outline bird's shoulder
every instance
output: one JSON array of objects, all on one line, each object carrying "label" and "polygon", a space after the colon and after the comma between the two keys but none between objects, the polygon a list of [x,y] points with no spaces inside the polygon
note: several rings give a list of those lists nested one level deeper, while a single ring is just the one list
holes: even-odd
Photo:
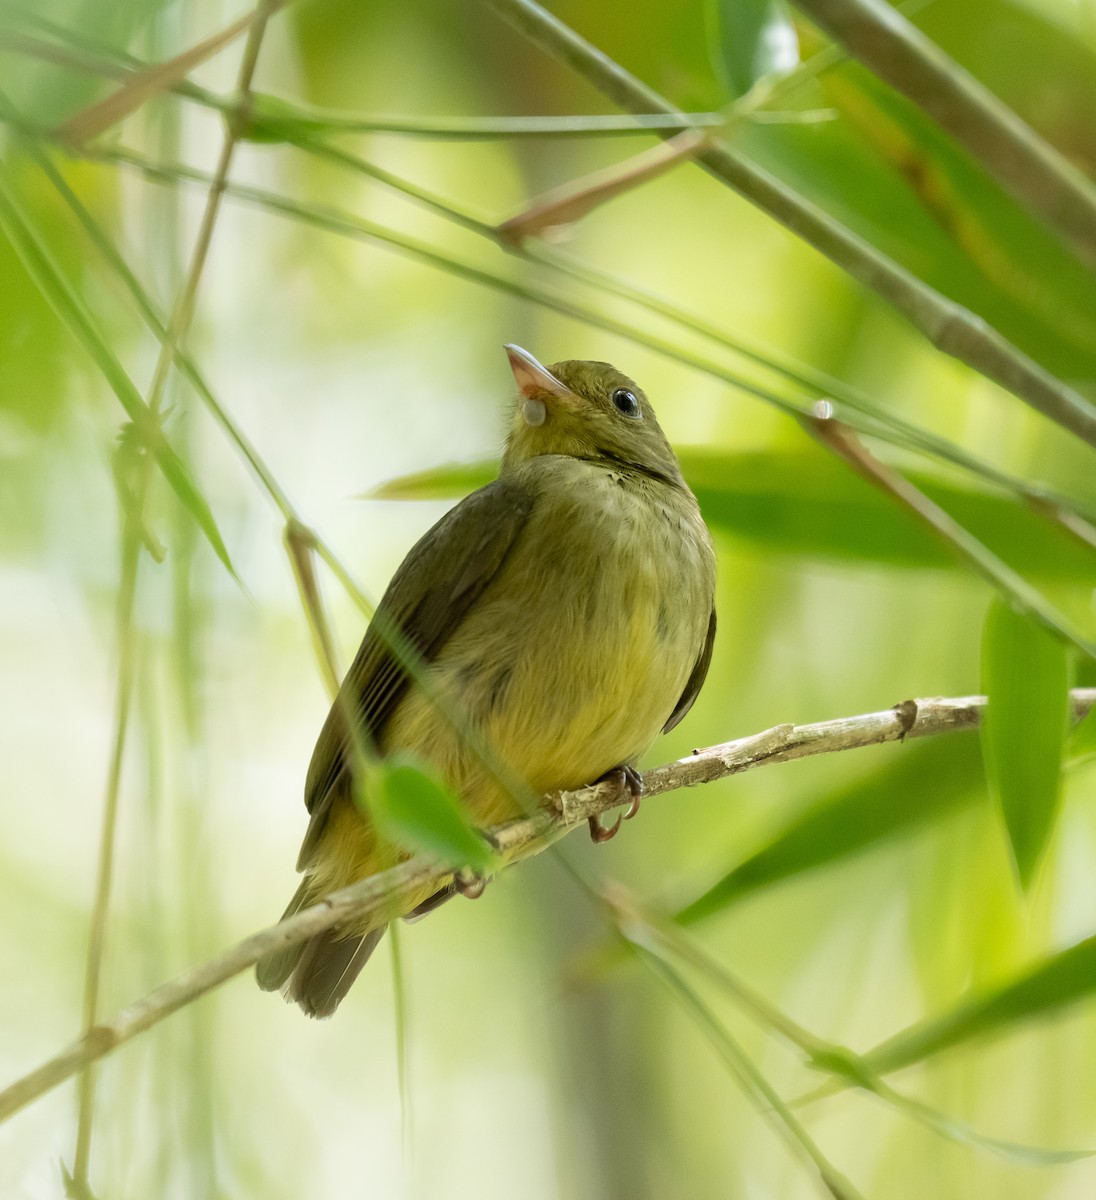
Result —
[{"label": "bird's shoulder", "polygon": [[313,817],[301,851],[300,865],[307,863],[322,833],[333,794],[345,782],[349,750],[348,717],[357,721],[362,736],[379,746],[387,724],[407,691],[414,670],[430,666],[513,550],[532,511],[535,496],[519,481],[501,478],[473,492],[443,516],[413,546],[389,583],[319,736],[306,777],[305,803]]},{"label": "bird's shoulder", "polygon": [[535,503],[535,492],[521,479],[501,477],[468,495],[436,522],[411,549],[394,575],[378,607],[378,612],[400,616],[419,605],[427,593],[456,598],[494,572],[525,524]]}]

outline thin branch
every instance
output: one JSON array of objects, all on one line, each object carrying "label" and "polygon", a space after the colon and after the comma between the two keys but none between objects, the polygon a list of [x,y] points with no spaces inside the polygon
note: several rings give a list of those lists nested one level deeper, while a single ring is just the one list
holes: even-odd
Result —
[{"label": "thin branch", "polygon": [[[526,139],[625,138],[645,135],[654,130],[679,131],[723,126],[727,117],[721,112],[691,112],[682,117],[675,114],[579,114],[496,116],[409,115],[348,112],[317,107],[267,94],[253,93],[247,104],[235,97],[219,95],[182,77],[166,81],[160,91],[185,98],[218,113],[235,126],[240,140],[289,141],[306,134],[376,133],[444,141],[468,141]],[[79,31],[45,24],[55,36],[67,38],[70,44],[56,44],[31,34],[0,28],[0,51],[14,52],[65,67],[128,82],[177,62],[150,64],[122,50],[95,44]],[[26,127],[57,138],[74,150],[81,150],[89,137],[77,128],[77,139],[69,133],[76,116],[59,129],[27,122]],[[822,119],[802,112],[791,114],[754,112],[751,120]],[[811,63],[831,57],[836,62],[845,56],[839,48],[829,47],[812,58]],[[782,85],[803,81],[795,71],[778,82]],[[230,26],[212,39],[227,39],[234,27]]]},{"label": "thin branch", "polygon": [[[141,471],[139,493],[127,501],[120,481],[119,491],[122,514],[122,565],[117,612],[117,631],[119,654],[114,733],[101,825],[97,872],[85,964],[82,1028],[90,1031],[98,1021],[100,988],[112,884],[123,763],[127,738],[139,639],[133,621],[149,473]],[[78,1079],[77,1126],[72,1170],[66,1181],[71,1194],[90,1194],[88,1179],[95,1106],[95,1070],[90,1064]],[[119,463],[126,451],[124,446],[118,449]]]},{"label": "thin branch", "polygon": [[[155,411],[178,347],[184,344],[192,320],[200,281],[208,255],[237,141],[234,129],[230,125],[226,130],[193,249],[187,277],[170,317],[165,337],[161,345],[149,390],[148,405]],[[261,43],[271,14],[279,5],[279,0],[260,0],[250,19],[250,29],[241,59],[236,82],[236,91],[243,96],[249,94]]]},{"label": "thin branch", "polygon": [[518,245],[527,238],[544,235],[555,229],[577,222],[603,203],[657,178],[686,159],[693,157],[705,141],[704,134],[689,129],[620,163],[554,189],[538,198],[520,212],[497,227],[497,236],[504,244]]},{"label": "thin branch", "polygon": [[199,102],[220,109],[226,118],[244,121],[242,136],[259,141],[294,141],[304,136],[324,136],[351,133],[378,133],[442,141],[460,141],[636,137],[661,129],[673,132],[723,126],[726,117],[716,112],[690,112],[682,118],[674,114],[606,114],[487,116],[415,116],[342,112],[312,107],[266,95],[256,95],[250,110],[244,111],[233,99],[204,93]]},{"label": "thin branch", "polygon": [[1096,186],[994,94],[959,65],[895,9],[879,0],[794,0],[799,8],[880,78],[919,106],[989,171],[1002,186],[1067,241],[1090,268],[1096,268]]},{"label": "thin branch", "polygon": [[[419,854],[397,866],[327,896],[317,904],[252,935],[211,960],[187,970],[118,1013],[113,1020],[92,1029],[65,1050],[0,1092],[0,1121],[5,1120],[94,1061],[101,1058],[276,950],[294,945],[336,925],[370,915],[390,913],[404,899],[425,890],[435,891],[453,879],[453,868]],[[644,777],[645,794],[649,797],[708,782],[777,762],[976,727],[986,702],[983,696],[906,700],[887,710],[800,726],[784,724],[758,734],[700,750],[683,759],[649,770]],[[540,852],[593,816],[623,805],[618,788],[600,783],[574,792],[553,794],[536,814],[493,828],[491,836],[507,866]],[[1072,713],[1078,720],[1096,706],[1096,687],[1071,691]]]},{"label": "thin branch", "polygon": [[1075,627],[1067,617],[1051,604],[1019,574],[903,475],[871,454],[849,429],[829,415],[829,402],[822,402],[817,407],[815,416],[804,421],[805,427],[853,468],[861,476],[893,498],[947,542],[957,555],[992,585],[1007,595],[1026,612],[1060,638],[1076,646],[1091,658],[1096,659],[1096,644]]},{"label": "thin branch", "polygon": [[665,984],[697,1026],[708,1038],[757,1111],[769,1120],[795,1151],[804,1156],[817,1172],[818,1181],[832,1200],[864,1200],[862,1194],[828,1159],[800,1121],[742,1047],[667,958],[651,948],[639,934],[627,932],[622,924],[621,931],[628,938],[640,960]]},{"label": "thin branch", "polygon": [[[1051,375],[977,315],[942,295],[764,170],[724,145],[698,151],[696,161],[897,309],[941,352],[957,358],[1090,444],[1096,447],[1096,409],[1080,394]],[[541,48],[565,62],[626,111],[678,113],[676,108],[532,0],[485,0],[495,10]]]}]

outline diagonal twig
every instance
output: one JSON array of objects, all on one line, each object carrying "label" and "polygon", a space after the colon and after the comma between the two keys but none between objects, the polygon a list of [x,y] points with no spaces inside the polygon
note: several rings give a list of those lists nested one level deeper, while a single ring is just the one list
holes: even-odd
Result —
[{"label": "diagonal twig", "polygon": [[608,200],[650,181],[687,159],[692,158],[705,143],[705,133],[688,129],[618,164],[552,190],[497,227],[497,235],[504,244],[516,246],[528,237],[543,236],[560,227],[574,223]]},{"label": "diagonal twig", "polygon": [[828,402],[822,401],[816,408],[815,416],[803,420],[804,426],[826,446],[835,452],[865,479],[891,496],[947,542],[951,548],[979,574],[1059,637],[1075,646],[1096,660],[1096,642],[1091,641],[1019,574],[975,537],[939,505],[899,472],[872,455],[851,430],[830,415]]},{"label": "diagonal twig", "polygon": [[104,99],[79,111],[56,130],[58,140],[72,150],[80,151],[94,138],[136,111],[151,99],[175,87],[195,68],[223,48],[248,29],[254,17],[249,12],[224,29],[169,60],[154,64],[129,77],[114,91]]},{"label": "diagonal twig", "polygon": [[[148,473],[141,470],[137,494],[127,499],[120,481],[119,498],[122,511],[122,563],[117,605],[118,671],[112,746],[101,824],[95,886],[85,963],[82,1021],[84,1029],[93,1029],[97,1019],[111,893],[122,778],[139,645],[133,619],[141,552]],[[71,1174],[66,1171],[66,1187],[70,1195],[91,1195],[88,1179],[95,1101],[95,1073],[90,1066],[79,1075],[77,1104],[78,1116]],[[124,445],[118,451],[119,459],[126,453]]]}]

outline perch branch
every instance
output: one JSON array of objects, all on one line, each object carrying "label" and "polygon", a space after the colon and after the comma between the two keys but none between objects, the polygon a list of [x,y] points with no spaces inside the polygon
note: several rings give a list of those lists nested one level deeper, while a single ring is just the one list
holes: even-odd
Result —
[{"label": "perch branch", "polygon": [[[0,1092],[0,1123],[81,1070],[276,950],[298,943],[344,921],[392,911],[402,897],[442,887],[453,878],[453,869],[419,854],[401,864],[327,896],[317,904],[252,935],[207,962],[187,970],[119,1012],[111,1021],[96,1026],[63,1051]],[[650,770],[644,774],[645,795],[653,796],[709,782],[765,765],[821,754],[977,727],[986,702],[983,696],[906,700],[886,710],[805,725],[783,724],[757,734],[699,750],[680,760]],[[601,784],[571,792],[553,794],[539,812],[494,828],[491,835],[507,865],[532,856],[595,815],[622,804],[618,788]],[[1096,706],[1096,687],[1071,691],[1073,716],[1078,720]]]}]

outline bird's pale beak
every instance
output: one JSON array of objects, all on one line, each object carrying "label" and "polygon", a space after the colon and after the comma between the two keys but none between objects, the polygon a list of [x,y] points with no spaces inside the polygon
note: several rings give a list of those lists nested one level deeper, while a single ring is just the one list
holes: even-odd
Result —
[{"label": "bird's pale beak", "polygon": [[531,354],[514,344],[507,344],[505,347],[516,382],[524,398],[531,400],[548,396],[565,397],[570,395],[569,389],[534,358]]}]

